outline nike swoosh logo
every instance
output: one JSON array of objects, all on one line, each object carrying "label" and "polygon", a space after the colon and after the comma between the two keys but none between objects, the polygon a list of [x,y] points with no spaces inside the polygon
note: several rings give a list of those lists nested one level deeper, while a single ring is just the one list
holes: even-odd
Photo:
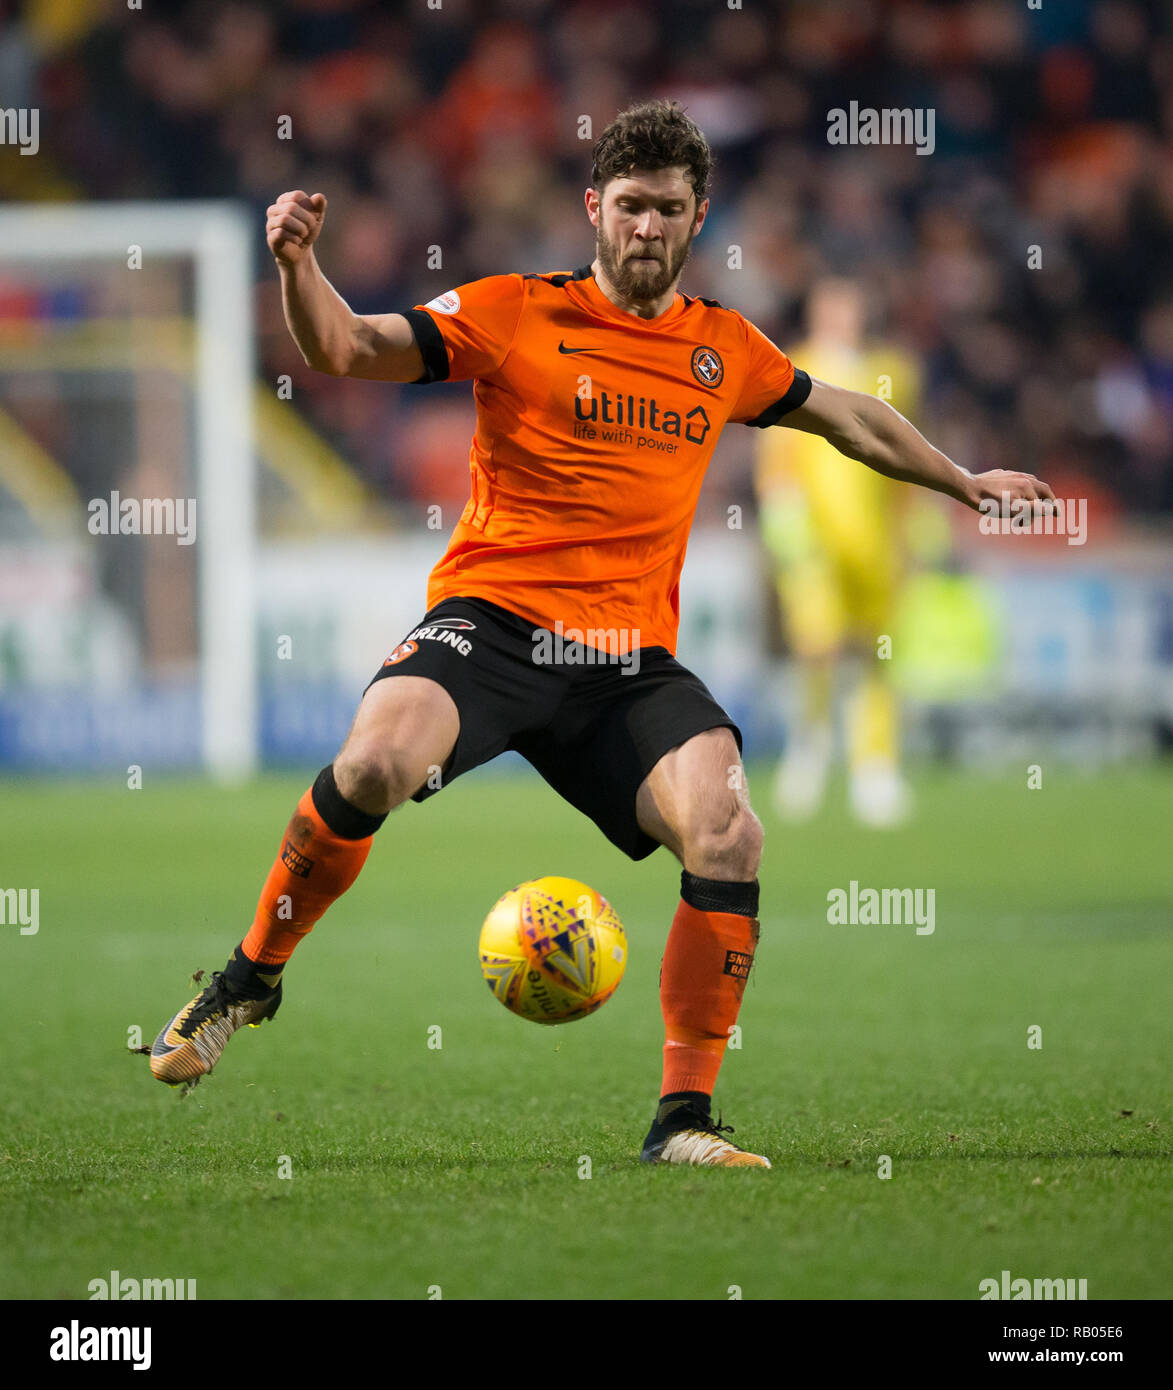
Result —
[{"label": "nike swoosh logo", "polygon": [[581,348],[570,348],[565,345],[563,340],[559,342],[558,349],[559,353],[565,355],[571,355],[584,352],[595,352],[603,350],[602,348],[583,347]]}]

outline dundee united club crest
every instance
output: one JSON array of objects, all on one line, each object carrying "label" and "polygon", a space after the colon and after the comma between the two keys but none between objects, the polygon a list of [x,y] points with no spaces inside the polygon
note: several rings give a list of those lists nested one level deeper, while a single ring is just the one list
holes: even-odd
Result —
[{"label": "dundee united club crest", "polygon": [[714,389],[721,384],[724,374],[723,362],[719,355],[709,347],[702,346],[696,348],[692,355],[691,364],[694,377],[704,386]]},{"label": "dundee united club crest", "polygon": [[414,654],[418,649],[418,643],[410,640],[401,643],[396,647],[385,661],[384,666],[396,664]]}]

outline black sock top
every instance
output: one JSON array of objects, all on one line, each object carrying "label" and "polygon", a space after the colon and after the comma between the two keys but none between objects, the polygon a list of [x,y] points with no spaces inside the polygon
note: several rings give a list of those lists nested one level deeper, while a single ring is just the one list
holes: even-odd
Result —
[{"label": "black sock top", "polygon": [[733,882],[713,880],[692,875],[683,870],[681,880],[681,896],[684,901],[698,910],[726,913],[756,918],[759,910],[759,883],[756,878],[749,882]]},{"label": "black sock top", "polygon": [[312,787],[312,797],[315,808],[328,828],[340,838],[354,840],[364,839],[374,834],[386,819],[386,815],[372,815],[362,811],[347,801],[337,789],[332,764],[322,769]]}]

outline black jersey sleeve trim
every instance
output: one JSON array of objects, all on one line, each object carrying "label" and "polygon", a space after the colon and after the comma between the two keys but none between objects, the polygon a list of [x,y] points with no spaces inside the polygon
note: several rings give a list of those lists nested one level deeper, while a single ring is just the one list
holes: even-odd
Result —
[{"label": "black jersey sleeve trim", "polygon": [[561,288],[572,281],[579,281],[591,278],[592,274],[590,265],[577,268],[574,272],[563,272],[546,275],[528,274],[522,277],[528,279],[545,279],[554,287]]},{"label": "black jersey sleeve trim", "polygon": [[748,426],[762,428],[774,425],[786,414],[804,404],[812,389],[811,377],[804,371],[796,368],[792,382],[785,394],[753,419],[745,422]]},{"label": "black jersey sleeve trim", "polygon": [[684,299],[686,306],[698,302],[707,307],[724,310],[724,306],[718,301],[710,298],[691,296],[681,292],[682,298]]},{"label": "black jersey sleeve trim", "polygon": [[449,360],[442,335],[431,315],[424,310],[410,309],[402,313],[410,324],[424,363],[424,374],[411,384],[427,384],[448,379],[450,368]]}]

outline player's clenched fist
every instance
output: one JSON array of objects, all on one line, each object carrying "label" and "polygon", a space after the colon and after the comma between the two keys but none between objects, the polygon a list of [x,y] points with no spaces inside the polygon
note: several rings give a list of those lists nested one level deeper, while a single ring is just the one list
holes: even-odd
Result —
[{"label": "player's clenched fist", "polygon": [[317,193],[311,196],[300,190],[283,193],[267,211],[266,235],[269,249],[280,264],[293,265],[306,256],[320,233],[328,202],[323,194]]}]

